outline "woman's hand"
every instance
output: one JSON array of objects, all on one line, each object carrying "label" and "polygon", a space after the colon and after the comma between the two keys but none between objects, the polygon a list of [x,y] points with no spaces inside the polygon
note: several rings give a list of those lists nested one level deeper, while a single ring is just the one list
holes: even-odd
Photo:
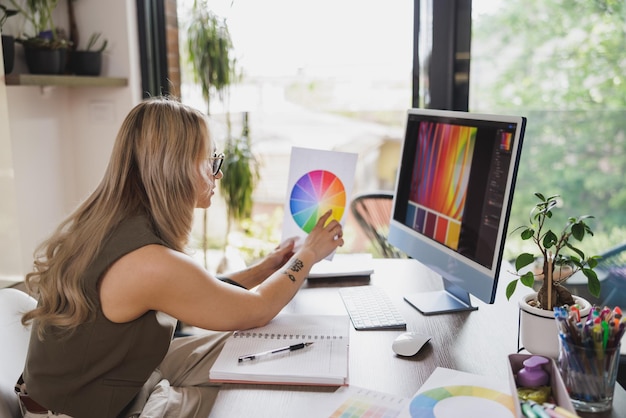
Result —
[{"label": "woman's hand", "polygon": [[339,246],[344,244],[342,236],[343,234],[341,225],[335,220],[330,221],[325,227],[325,225],[332,213],[329,209],[318,221],[313,229],[306,238],[303,244],[296,249],[296,242],[297,238],[288,238],[279,245],[269,254],[258,263],[242,271],[231,273],[228,277],[248,289],[255,287],[263,282],[287,263],[297,250],[305,250],[310,252],[313,256],[313,263],[316,263],[327,256]]},{"label": "woman's hand", "polygon": [[275,271],[281,267],[290,259],[294,252],[296,238],[289,238],[284,241],[280,244],[270,253],[266,256],[264,262],[272,272]]},{"label": "woman's hand", "polygon": [[250,289],[260,284],[284,265],[291,257],[294,254],[295,238],[288,238],[276,247],[273,251],[253,265],[241,271],[233,272],[229,274],[229,278],[244,287]]},{"label": "woman's hand", "polygon": [[326,224],[329,218],[332,214],[332,210],[328,210],[325,214],[321,216],[314,228],[311,231],[306,238],[302,248],[312,251],[315,256],[315,262],[322,260],[344,243],[342,226],[335,218]]}]

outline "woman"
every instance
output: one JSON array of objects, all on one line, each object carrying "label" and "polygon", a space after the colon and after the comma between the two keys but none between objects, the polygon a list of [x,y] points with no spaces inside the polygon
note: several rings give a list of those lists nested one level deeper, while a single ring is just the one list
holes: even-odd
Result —
[{"label": "woman", "polygon": [[[208,371],[230,330],[256,327],[268,323],[293,297],[307,276],[312,266],[343,244],[341,225],[325,213],[294,254],[294,240],[287,240],[258,264],[231,276],[230,284],[217,280],[184,253],[191,228],[194,208],[210,207],[223,157],[215,154],[205,117],[197,111],[168,98],[154,98],[141,103],[130,112],[119,131],[109,164],[103,179],[95,191],[42,245],[35,261],[35,270],[26,277],[27,285],[39,295],[38,308],[23,315],[23,323],[32,325],[31,341],[20,390],[29,416],[47,416],[53,413],[74,417],[157,416],[208,416],[218,388],[207,384]],[[175,319],[193,326],[215,331],[206,335],[171,340]]]}]

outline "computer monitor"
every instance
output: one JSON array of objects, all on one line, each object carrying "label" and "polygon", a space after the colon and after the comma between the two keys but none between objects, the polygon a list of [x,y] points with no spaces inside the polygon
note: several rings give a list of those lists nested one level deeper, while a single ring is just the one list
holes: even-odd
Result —
[{"label": "computer monitor", "polygon": [[486,303],[493,303],[502,259],[510,210],[526,121],[525,117],[478,114],[464,112],[427,109],[409,109],[407,116],[407,123],[397,178],[388,240],[396,247],[428,267],[442,277],[444,286],[442,291],[407,294],[404,299],[424,314],[431,314],[478,309],[471,304],[469,293]]}]

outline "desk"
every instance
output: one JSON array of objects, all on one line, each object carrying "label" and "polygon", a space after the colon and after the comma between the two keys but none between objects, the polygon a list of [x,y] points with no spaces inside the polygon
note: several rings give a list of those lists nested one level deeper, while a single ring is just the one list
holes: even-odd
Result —
[{"label": "desk", "polygon": [[[350,385],[410,398],[438,366],[473,373],[507,379],[508,355],[517,352],[517,338],[518,309],[515,301],[507,301],[504,292],[505,284],[500,287],[495,304],[489,305],[473,299],[474,304],[480,308],[476,311],[429,316],[425,316],[403,301],[403,294],[413,291],[441,290],[440,279],[416,261],[403,259],[374,259],[375,270],[370,283],[384,288],[407,320],[407,330],[430,334],[434,338],[416,356],[409,358],[398,358],[391,350],[392,341],[403,331],[394,330],[374,331],[357,331],[352,328],[350,338]],[[278,386],[227,384],[221,389],[210,417],[298,417],[302,408],[314,408],[317,401],[337,389],[300,386]],[[337,291],[339,287],[367,284],[359,281],[308,281],[283,311],[293,313],[345,314],[344,306]],[[590,417],[626,417],[626,391],[617,384],[612,412],[604,414],[589,414]]]}]

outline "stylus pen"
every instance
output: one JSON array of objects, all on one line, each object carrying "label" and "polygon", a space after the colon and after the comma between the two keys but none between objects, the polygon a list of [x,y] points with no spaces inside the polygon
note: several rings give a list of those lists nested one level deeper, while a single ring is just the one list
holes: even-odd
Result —
[{"label": "stylus pen", "polygon": [[286,351],[293,351],[305,348],[313,344],[313,342],[303,342],[296,344],[292,345],[283,347],[254,354],[245,355],[238,358],[238,362],[242,362],[248,360],[253,360],[257,359],[278,353]]}]

